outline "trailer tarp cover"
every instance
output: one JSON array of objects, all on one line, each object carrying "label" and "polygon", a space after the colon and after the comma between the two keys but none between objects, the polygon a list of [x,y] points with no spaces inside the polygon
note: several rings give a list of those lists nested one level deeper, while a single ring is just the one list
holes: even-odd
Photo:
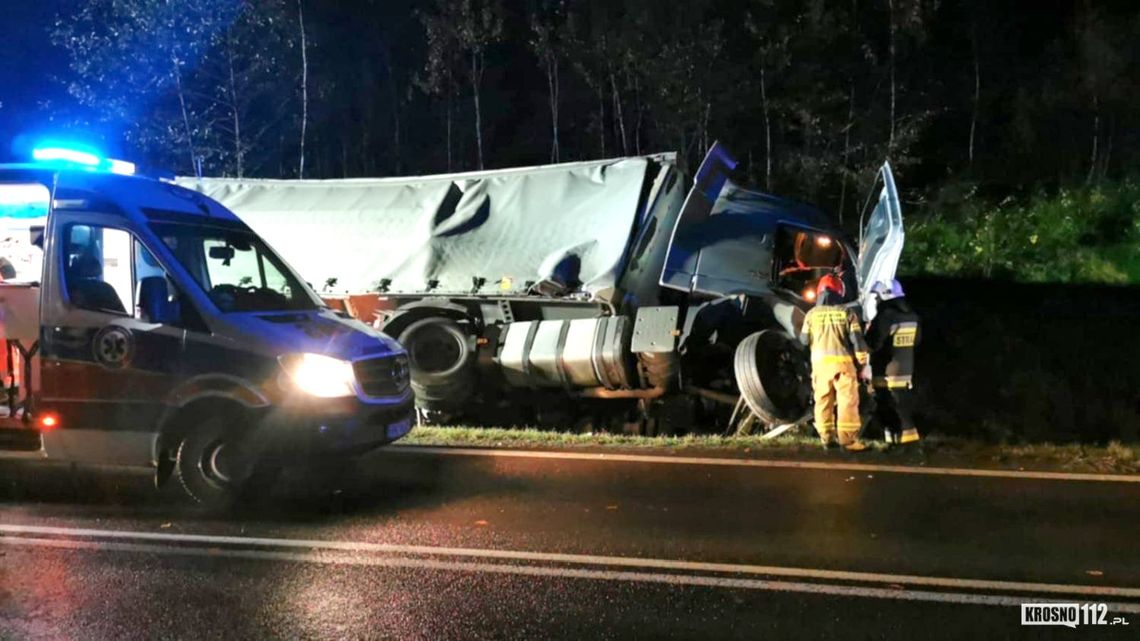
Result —
[{"label": "trailer tarp cover", "polygon": [[527,282],[553,279],[606,300],[622,269],[625,250],[639,213],[649,160],[644,157],[528,168],[409,178],[323,180],[177,179],[178,184],[204,193],[234,211],[320,291],[331,277],[338,280],[332,292],[376,291],[381,279],[390,279],[389,292],[471,293],[475,277],[485,279],[481,292],[523,293]]}]

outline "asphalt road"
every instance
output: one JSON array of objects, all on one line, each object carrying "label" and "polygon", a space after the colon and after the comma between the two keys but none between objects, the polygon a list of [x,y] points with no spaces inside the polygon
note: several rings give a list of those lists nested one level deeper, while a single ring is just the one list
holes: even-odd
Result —
[{"label": "asphalt road", "polygon": [[[169,491],[155,492],[146,477],[0,464],[0,638],[98,639],[219,638],[394,638],[399,639],[532,638],[1137,638],[1140,625],[1140,483],[896,473],[891,471],[491,456],[404,451],[373,454],[337,479],[298,473],[229,513],[211,514],[183,504]],[[1109,603],[1106,622],[1121,617],[1129,626],[1021,627],[1019,603]]]}]

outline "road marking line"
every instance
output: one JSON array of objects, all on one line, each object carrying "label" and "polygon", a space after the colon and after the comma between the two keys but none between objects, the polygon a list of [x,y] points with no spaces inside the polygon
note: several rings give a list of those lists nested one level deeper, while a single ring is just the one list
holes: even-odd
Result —
[{"label": "road marking line", "polygon": [[[687,586],[745,589],[822,595],[1013,607],[1028,602],[1059,602],[1054,599],[998,594],[977,594],[830,584],[665,573],[534,566],[392,557],[351,557],[329,554],[164,546],[160,545],[11,537],[2,537],[0,544],[46,547],[75,550],[129,552],[161,555],[299,562],[345,565],[489,573],[546,577],[663,584]],[[1140,614],[1140,604],[1111,602],[1106,604],[1111,611]]]},{"label": "road marking line", "polygon": [[529,450],[518,450],[431,446],[395,445],[385,451],[412,454],[430,454],[458,456],[547,459],[721,466],[825,470],[976,477],[1131,483],[1140,483],[1140,475],[1080,473],[940,467],[924,467],[899,465],[844,463],[813,461],[798,461],[676,456]]},{"label": "road marking line", "polygon": [[977,590],[1009,591],[1125,598],[1140,598],[1140,588],[941,577],[739,564],[630,557],[467,548],[341,541],[148,532],[43,526],[0,524],[0,541],[6,542],[20,539],[2,535],[62,536],[190,544],[269,547],[347,552],[464,557],[482,559],[575,564],[661,570],[778,576],[794,578],[894,584]]}]

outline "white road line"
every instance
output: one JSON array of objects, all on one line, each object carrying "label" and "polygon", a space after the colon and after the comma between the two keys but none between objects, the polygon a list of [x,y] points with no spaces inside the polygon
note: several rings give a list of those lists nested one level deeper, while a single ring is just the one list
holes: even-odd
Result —
[{"label": "white road line", "polygon": [[679,456],[506,449],[402,445],[396,444],[385,451],[400,453],[482,457],[547,459],[694,465],[825,470],[976,477],[1046,480],[1140,483],[1140,475],[1080,473],[962,468],[828,462]]},{"label": "white road line", "polygon": [[[700,575],[590,569],[438,560],[417,558],[353,556],[311,552],[307,553],[191,547],[175,547],[159,545],[49,539],[2,537],[0,544],[79,550],[129,552],[161,555],[316,563],[327,564],[487,573],[562,578],[756,590],[913,601],[1001,606],[1016,606],[1028,602],[1055,602],[1057,599],[1001,594],[979,594],[915,590],[897,588],[765,580]],[[1114,612],[1140,613],[1140,604],[1109,602],[1107,607]]]},{"label": "white road line", "polygon": [[959,578],[831,570],[629,557],[540,552],[341,541],[190,534],[0,524],[0,541],[5,542],[22,540],[8,535],[62,536],[89,539],[110,539],[220,546],[247,546],[359,553],[462,557],[479,559],[572,564],[675,571],[724,573],[788,577],[792,578],[922,586],[940,588],[1077,595],[1122,598],[1140,598],[1140,588]]}]

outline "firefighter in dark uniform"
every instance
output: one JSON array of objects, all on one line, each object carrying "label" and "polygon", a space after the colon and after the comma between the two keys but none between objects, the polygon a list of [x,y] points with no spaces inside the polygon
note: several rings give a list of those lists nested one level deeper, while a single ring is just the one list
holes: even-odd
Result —
[{"label": "firefighter in dark uniform", "polygon": [[913,389],[914,351],[920,341],[919,318],[907,302],[901,285],[896,279],[889,282],[876,282],[869,292],[877,298],[877,313],[869,327],[866,337],[871,352],[872,382],[876,402],[875,417],[883,427],[887,442],[901,444],[917,442],[920,438],[913,419]]},{"label": "firefighter in dark uniform", "polygon": [[800,336],[801,342],[810,348],[814,405],[815,426],[824,447],[841,446],[850,451],[861,451],[867,447],[859,438],[861,427],[859,415],[859,380],[867,378],[870,373],[867,368],[868,350],[864,339],[862,326],[856,313],[843,304],[844,286],[841,280],[833,274],[826,274],[818,282],[816,305],[805,315]]}]

